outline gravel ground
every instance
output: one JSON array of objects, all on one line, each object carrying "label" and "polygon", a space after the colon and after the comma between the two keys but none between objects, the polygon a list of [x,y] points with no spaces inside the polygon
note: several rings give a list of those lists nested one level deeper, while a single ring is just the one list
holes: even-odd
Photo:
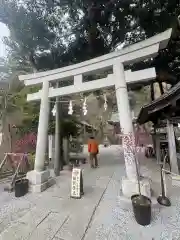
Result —
[{"label": "gravel ground", "polygon": [[[145,227],[138,225],[135,220],[133,214],[131,204],[128,202],[124,204],[119,197],[121,194],[121,180],[125,173],[122,150],[116,146],[113,146],[105,149],[101,146],[100,153],[100,167],[94,170],[90,169],[88,164],[83,165],[84,195],[82,199],[76,200],[70,198],[71,173],[64,170],[60,177],[56,178],[56,184],[42,193],[36,194],[30,194],[18,199],[14,197],[14,193],[3,192],[4,184],[0,184],[1,195],[0,200],[0,240],[26,240],[30,239],[37,240],[43,239],[54,240],[115,240],[131,240],[141,239],[152,240],[176,240],[180,239],[180,192],[178,187],[170,188],[172,207],[163,207],[159,205],[152,206],[152,221],[150,225]],[[151,159],[146,159],[141,155],[139,157],[142,171],[145,176],[151,177],[155,194],[157,197],[160,191],[159,184],[159,169]]]}]

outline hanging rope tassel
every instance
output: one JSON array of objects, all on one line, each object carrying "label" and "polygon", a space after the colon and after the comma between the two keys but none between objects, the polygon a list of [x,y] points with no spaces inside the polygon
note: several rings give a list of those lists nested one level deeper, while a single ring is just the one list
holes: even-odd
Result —
[{"label": "hanging rope tassel", "polygon": [[82,109],[83,109],[83,114],[86,115],[87,115],[87,111],[88,113],[87,108],[87,102],[86,104],[87,100],[85,97],[84,101]]},{"label": "hanging rope tassel", "polygon": [[108,107],[107,102],[107,98],[105,93],[104,95],[104,107],[105,111],[106,111]]},{"label": "hanging rope tassel", "polygon": [[72,99],[69,103],[69,107],[68,110],[69,108],[68,114],[71,115],[73,114],[73,110]]}]

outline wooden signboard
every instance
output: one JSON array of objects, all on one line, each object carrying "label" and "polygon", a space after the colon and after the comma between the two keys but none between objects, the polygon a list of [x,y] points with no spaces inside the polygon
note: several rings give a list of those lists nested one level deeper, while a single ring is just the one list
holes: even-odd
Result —
[{"label": "wooden signboard", "polygon": [[71,198],[73,198],[80,199],[83,194],[84,194],[83,191],[83,185],[82,170],[78,168],[74,168],[72,172],[72,176],[71,191]]}]

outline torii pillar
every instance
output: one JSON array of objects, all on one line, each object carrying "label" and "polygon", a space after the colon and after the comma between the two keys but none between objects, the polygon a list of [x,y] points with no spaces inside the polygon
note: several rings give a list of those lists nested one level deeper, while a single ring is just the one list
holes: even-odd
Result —
[{"label": "torii pillar", "polygon": [[[139,165],[137,159],[135,163],[135,160],[136,154],[132,147],[135,143],[134,133],[133,130],[132,117],[130,109],[128,93],[126,80],[125,77],[125,73],[123,64],[118,61],[116,61],[113,65],[113,69],[115,81],[115,86],[117,102],[121,131],[123,136],[122,140],[122,144],[124,155],[125,164],[127,177],[123,177],[122,182],[122,192],[124,196],[129,198],[130,197],[134,194],[138,194],[138,182],[137,169],[139,172]],[[141,193],[146,196],[151,197],[151,195],[150,182],[146,179],[144,179],[140,181],[141,189]],[[125,139],[126,139],[126,136],[130,141],[131,139],[131,143],[127,143]],[[136,167],[136,163],[137,161],[137,165]],[[128,145],[131,144],[131,146]]]},{"label": "torii pillar", "polygon": [[39,120],[38,131],[36,148],[36,152],[34,170],[27,173],[27,179],[29,180],[30,186],[31,186],[30,191],[35,192],[40,192],[44,191],[47,187],[51,185],[50,171],[45,169],[46,151],[47,147],[48,129],[49,115],[50,105],[48,96],[49,92],[49,83],[48,81],[44,81],[42,85],[42,91],[40,109]]}]

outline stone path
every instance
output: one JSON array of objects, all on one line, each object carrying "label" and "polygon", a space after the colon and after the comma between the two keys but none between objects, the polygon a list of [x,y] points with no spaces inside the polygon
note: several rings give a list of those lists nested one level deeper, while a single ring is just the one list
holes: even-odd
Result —
[{"label": "stone path", "polygon": [[[131,207],[131,205],[124,204],[118,199],[121,192],[121,179],[125,172],[122,154],[121,151],[114,147],[101,150],[100,168],[91,171],[88,165],[84,165],[83,173],[84,183],[84,190],[85,194],[81,200],[70,199],[71,172],[66,171],[62,171],[61,176],[56,179],[56,184],[44,192],[39,194],[28,194],[21,198],[17,199],[11,194],[5,192],[1,192],[0,203],[0,240],[92,240],[131,240],[141,239],[152,240],[176,240],[180,239],[180,233],[179,229],[180,223],[180,193],[179,189],[173,189],[172,206],[168,208],[157,206],[152,208],[152,221],[151,225],[144,227],[140,226],[135,222]],[[155,164],[151,164],[151,168],[146,174],[153,174],[154,170]]]}]

